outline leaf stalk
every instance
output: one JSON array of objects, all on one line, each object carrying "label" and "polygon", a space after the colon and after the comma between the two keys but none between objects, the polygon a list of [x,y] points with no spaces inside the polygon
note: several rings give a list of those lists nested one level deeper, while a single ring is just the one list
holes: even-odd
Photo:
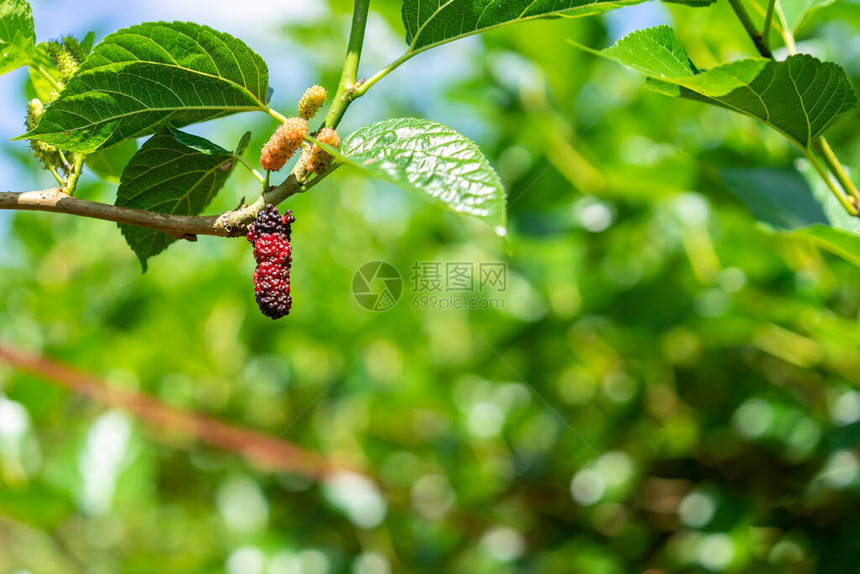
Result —
[{"label": "leaf stalk", "polygon": [[[854,184],[824,137],[820,137],[811,144],[809,148],[803,149],[805,155],[849,214],[857,217],[860,206],[860,193]],[[787,23],[782,7],[774,0],[770,0],[764,22],[763,34],[759,35],[753,23],[740,0],[728,0],[762,57],[770,59],[775,59],[769,47],[767,39],[775,12],[779,19],[786,48],[791,55],[797,53],[795,41],[793,34]],[[817,158],[816,153],[835,177],[842,189],[837,187]]]},{"label": "leaf stalk", "polygon": [[728,0],[738,19],[744,28],[760,54],[763,58],[773,59],[773,54],[763,37],[758,31],[749,14],[742,4],[742,0]]}]

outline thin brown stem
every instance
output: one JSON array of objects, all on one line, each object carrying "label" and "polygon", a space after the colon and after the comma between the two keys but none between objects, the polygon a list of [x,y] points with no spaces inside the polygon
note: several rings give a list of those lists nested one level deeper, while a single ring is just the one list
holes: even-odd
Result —
[{"label": "thin brown stem", "polygon": [[293,195],[309,190],[334,171],[335,167],[307,182],[292,174],[280,185],[272,188],[250,205],[215,216],[199,216],[175,215],[123,207],[72,197],[59,188],[51,188],[39,191],[17,192],[0,192],[0,209],[38,211],[68,214],[155,229],[179,239],[202,235],[233,237],[243,234],[246,227],[266,204],[271,203],[276,205]]},{"label": "thin brown stem", "polygon": [[50,359],[0,344],[0,361],[18,370],[36,375],[72,392],[85,396],[103,405],[128,411],[160,431],[183,434],[208,445],[238,454],[253,464],[265,470],[296,473],[311,478],[318,479],[347,468],[327,460],[294,444],[259,432],[228,424],[224,422],[192,412],[163,404],[153,397],[123,389],[112,387],[97,378],[86,375]]}]

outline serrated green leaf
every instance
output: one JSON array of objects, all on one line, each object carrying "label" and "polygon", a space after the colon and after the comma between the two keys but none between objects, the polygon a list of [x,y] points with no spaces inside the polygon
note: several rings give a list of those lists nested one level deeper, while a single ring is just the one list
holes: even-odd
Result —
[{"label": "serrated green leaf", "polygon": [[695,70],[682,45],[671,27],[667,26],[659,26],[630,33],[612,46],[601,51],[588,50],[608,58],[647,75],[664,78],[683,78],[695,76]]},{"label": "serrated green leaf", "polygon": [[398,118],[375,123],[361,128],[346,138],[342,144],[340,157],[350,164],[374,176],[416,193],[458,213],[475,218],[487,224],[499,235],[505,235],[506,217],[506,202],[504,190],[497,175],[478,146],[466,137],[447,126],[433,121],[411,118]]},{"label": "serrated green leaf", "polygon": [[[115,205],[164,213],[183,215],[195,215],[201,212],[225,183],[234,166],[233,153],[202,138],[170,128],[164,128],[144,143],[123,171]],[[129,245],[137,255],[145,273],[148,259],[166,249],[176,239],[163,232],[141,227],[119,224],[122,233]]]},{"label": "serrated green leaf", "polygon": [[89,152],[130,139],[153,133],[165,125],[178,127],[243,111],[267,110],[268,72],[264,61],[240,40],[202,25],[181,22],[161,23],[143,24],[124,29],[108,36],[97,45],[57,100],[48,107],[39,125],[19,139],[38,139],[66,150]]},{"label": "serrated green leaf", "polygon": [[401,13],[406,32],[406,41],[409,45],[409,52],[419,52],[461,38],[507,24],[561,14],[578,17],[601,13],[611,8],[638,3],[643,0],[614,1],[609,0],[404,0]]},{"label": "serrated green leaf", "polygon": [[35,44],[35,32],[31,6],[24,0],[3,0],[0,4],[0,75],[4,74],[29,63]]},{"label": "serrated green leaf", "polygon": [[679,41],[670,27],[660,26],[632,33],[610,48],[595,53],[649,75],[649,86],[656,91],[667,95],[700,101],[727,108],[755,118],[774,128],[804,150],[843,114],[855,108],[857,99],[844,71],[838,65],[803,54],[794,55],[781,62],[763,59],[746,59],[722,65],[700,73],[687,57]]}]

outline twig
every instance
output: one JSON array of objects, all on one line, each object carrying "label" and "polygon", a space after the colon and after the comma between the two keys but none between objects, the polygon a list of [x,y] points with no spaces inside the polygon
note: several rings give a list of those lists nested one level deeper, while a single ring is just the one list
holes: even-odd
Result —
[{"label": "twig", "polygon": [[763,41],[763,37],[758,32],[748,13],[744,7],[741,0],[729,0],[730,5],[749,36],[755,45],[761,56],[769,59],[773,59],[773,54],[767,44]]},{"label": "twig", "polygon": [[357,87],[357,74],[363,43],[369,8],[370,0],[355,0],[352,23],[347,53],[337,91],[325,119],[325,127],[336,128],[349,105],[354,98]]},{"label": "twig", "polygon": [[110,407],[124,409],[157,428],[181,433],[207,444],[239,455],[265,470],[296,473],[310,478],[319,479],[339,470],[356,471],[334,463],[291,443],[251,430],[231,425],[218,420],[164,404],[152,397],[122,389],[111,388],[102,381],[79,372],[52,360],[0,344],[0,360],[19,370],[40,376],[59,386]]},{"label": "twig", "polygon": [[74,215],[155,229],[179,239],[192,235],[204,235],[230,237],[242,235],[248,223],[269,203],[276,205],[295,194],[304,192],[315,186],[334,170],[330,170],[308,182],[304,182],[292,174],[280,185],[266,192],[253,204],[215,216],[197,216],[175,215],[123,207],[71,197],[60,188],[51,188],[39,191],[17,192],[0,192],[0,209],[40,211]]},{"label": "twig", "polygon": [[770,44],[769,39],[772,21],[773,21],[774,9],[776,4],[776,0],[769,0],[761,35],[763,44],[766,48],[770,49]]},{"label": "twig", "polygon": [[163,231],[178,239],[188,234],[217,235],[229,235],[225,232],[221,234],[215,226],[217,217],[181,216],[171,215],[117,206],[71,197],[60,188],[51,188],[41,191],[17,192],[0,192],[0,209],[42,211],[68,214],[146,227]]}]

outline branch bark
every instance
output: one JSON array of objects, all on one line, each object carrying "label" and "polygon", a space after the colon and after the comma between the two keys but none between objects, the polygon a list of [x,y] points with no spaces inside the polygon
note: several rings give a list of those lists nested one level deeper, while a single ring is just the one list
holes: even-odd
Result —
[{"label": "branch bark", "polygon": [[242,235],[246,227],[267,204],[277,205],[289,197],[309,190],[336,169],[338,165],[333,165],[330,169],[308,182],[304,182],[308,175],[303,166],[299,166],[282,184],[273,187],[250,205],[215,216],[193,216],[168,214],[123,207],[72,197],[59,188],[51,188],[39,191],[15,192],[0,192],[0,209],[38,211],[69,214],[155,229],[179,239],[192,239],[199,235],[234,237]]},{"label": "branch bark", "polygon": [[74,370],[50,359],[0,344],[0,362],[4,362],[16,369],[39,376],[59,386],[110,407],[126,410],[158,429],[181,433],[212,446],[238,454],[264,470],[296,473],[314,479],[320,479],[338,471],[361,472],[331,462],[317,454],[307,451],[296,445],[262,433],[231,425],[215,419],[164,404],[152,397],[122,389],[112,388],[102,381]]},{"label": "branch bark", "polygon": [[178,238],[188,235],[206,234],[211,235],[227,235],[219,232],[215,226],[218,217],[190,216],[179,216],[116,206],[72,197],[58,188],[51,188],[40,191],[16,192],[0,192],[0,209],[30,210],[69,214],[157,229]]}]

